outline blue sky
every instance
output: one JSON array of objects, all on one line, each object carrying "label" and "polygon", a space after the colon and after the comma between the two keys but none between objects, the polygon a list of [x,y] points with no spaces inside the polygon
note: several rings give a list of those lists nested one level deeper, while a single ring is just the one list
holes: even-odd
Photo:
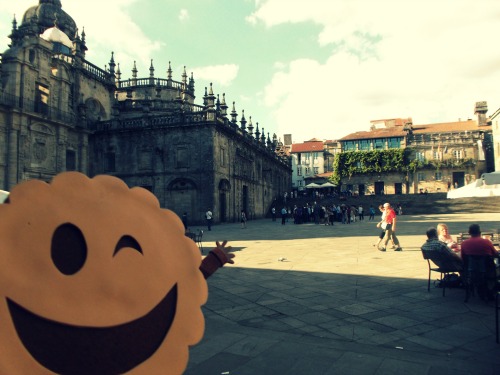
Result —
[{"label": "blue sky", "polygon": [[[500,33],[500,0],[176,0],[61,0],[63,9],[74,18],[80,30],[84,27],[88,46],[87,59],[102,68],[108,63],[112,51],[125,79],[130,77],[133,62],[137,61],[138,77],[148,77],[152,58],[156,77],[165,77],[170,60],[174,71],[174,79],[180,80],[184,65],[189,75],[192,71],[196,82],[197,103],[201,105],[205,87],[212,82],[215,94],[225,93],[228,105],[235,101],[239,117],[244,109],[246,119],[282,139],[284,134],[292,134],[294,144],[310,139],[338,139],[352,132],[369,129],[371,120],[412,117],[414,124],[455,121],[474,117],[475,101],[487,101],[490,115],[500,107],[500,50],[497,46],[497,37]],[[0,50],[6,50],[13,14],[20,23],[26,8],[38,4],[37,0],[0,1]]]}]

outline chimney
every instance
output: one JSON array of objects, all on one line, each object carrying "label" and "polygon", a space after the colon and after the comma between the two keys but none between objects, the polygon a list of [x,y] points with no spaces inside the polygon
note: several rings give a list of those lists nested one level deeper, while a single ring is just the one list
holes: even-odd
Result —
[{"label": "chimney", "polygon": [[488,110],[486,101],[482,101],[480,102],[476,102],[475,109],[475,114],[477,114],[478,124],[478,126],[483,126],[487,125],[487,123],[486,114]]},{"label": "chimney", "polygon": [[290,134],[284,134],[284,144],[285,146],[293,144],[292,143],[292,135]]}]

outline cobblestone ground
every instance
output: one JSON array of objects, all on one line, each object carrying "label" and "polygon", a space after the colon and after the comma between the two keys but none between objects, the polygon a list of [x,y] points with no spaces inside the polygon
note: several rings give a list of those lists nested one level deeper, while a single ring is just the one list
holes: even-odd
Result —
[{"label": "cobblestone ground", "polygon": [[397,233],[404,251],[379,252],[373,246],[378,234],[374,221],[363,221],[350,224],[329,226],[310,224],[295,225],[290,221],[283,225],[270,219],[249,221],[245,230],[238,223],[217,225],[204,233],[205,252],[217,240],[228,240],[236,255],[235,264],[223,268],[209,279],[209,300],[203,309],[206,319],[206,331],[203,340],[190,350],[190,361],[186,374],[288,374],[500,374],[500,346],[495,341],[495,304],[481,301],[476,297],[464,304],[464,289],[448,289],[444,298],[441,290],[433,286],[427,291],[428,267],[420,252],[427,228],[445,221],[453,235],[466,231],[471,223],[479,223],[483,231],[500,230],[500,214],[491,214],[415,215],[398,217]]}]

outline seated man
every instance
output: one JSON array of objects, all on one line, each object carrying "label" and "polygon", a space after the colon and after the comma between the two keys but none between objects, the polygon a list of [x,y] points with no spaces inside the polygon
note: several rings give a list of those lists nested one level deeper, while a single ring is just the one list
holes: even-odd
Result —
[{"label": "seated man", "polygon": [[422,245],[421,249],[423,252],[432,253],[428,258],[439,267],[443,269],[449,270],[451,272],[455,271],[461,273],[463,266],[463,262],[460,256],[452,250],[444,243],[438,240],[437,228],[432,227],[427,230],[426,233],[428,240]]},{"label": "seated man", "polygon": [[[481,238],[481,232],[479,224],[471,224],[469,230],[470,238],[462,242],[461,247],[461,254],[462,258],[465,256],[487,256],[492,257],[485,262],[484,270],[486,278],[486,290],[479,288],[478,291],[479,296],[484,299],[493,299],[493,294],[495,286],[496,272],[496,267],[493,258],[498,257],[499,254],[490,240]],[[472,261],[469,264],[469,271],[474,271],[474,267]]]},{"label": "seated man", "polygon": [[496,250],[491,241],[487,239],[481,238],[481,232],[479,224],[471,224],[469,230],[470,238],[462,242],[461,247],[461,255],[489,255],[493,257],[498,257],[499,255],[498,251]]}]

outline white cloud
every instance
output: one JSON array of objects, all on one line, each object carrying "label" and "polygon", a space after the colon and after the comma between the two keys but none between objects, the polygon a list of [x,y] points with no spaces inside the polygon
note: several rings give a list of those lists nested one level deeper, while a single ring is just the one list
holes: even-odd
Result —
[{"label": "white cloud", "polygon": [[269,28],[286,23],[312,22],[322,26],[317,39],[318,45],[324,48],[333,43],[340,46],[325,63],[312,58],[290,61],[285,69],[276,72],[265,90],[265,102],[277,122],[279,134],[292,133],[295,143],[312,138],[338,138],[355,131],[368,130],[370,120],[385,118],[413,117],[414,123],[443,122],[474,117],[474,105],[476,101],[487,100],[492,114],[500,105],[500,94],[497,86],[500,81],[500,50],[496,47],[496,36],[500,32],[499,21],[500,3],[487,0],[472,1],[464,0],[417,1],[365,1],[311,0],[307,2],[287,0],[267,0],[249,17],[253,23],[262,22]]},{"label": "white cloud", "polygon": [[187,21],[189,18],[189,13],[187,9],[181,9],[179,13],[178,19],[182,22]]},{"label": "white cloud", "polygon": [[[115,62],[128,62],[137,60],[138,70],[149,73],[150,59],[153,53],[162,47],[162,42],[151,39],[145,35],[128,13],[128,7],[139,0],[87,0],[84,7],[79,1],[63,1],[62,9],[74,19],[81,35],[84,28],[88,47],[87,56],[88,60],[95,62],[96,56],[100,53],[105,55],[99,55],[99,61],[108,61],[113,51],[115,52]],[[25,11],[33,5],[37,5],[38,1],[32,0],[18,0],[14,2],[0,1],[0,14],[15,14],[19,26]],[[10,34],[11,26],[0,22],[0,36],[5,38],[3,45],[5,48],[10,40],[4,37]],[[133,68],[121,66],[122,71]]]},{"label": "white cloud", "polygon": [[208,82],[212,82],[216,85],[229,86],[236,77],[238,76],[239,66],[234,64],[224,64],[222,65],[218,65],[202,67],[195,68],[191,69],[193,70],[195,80],[200,79]]}]

